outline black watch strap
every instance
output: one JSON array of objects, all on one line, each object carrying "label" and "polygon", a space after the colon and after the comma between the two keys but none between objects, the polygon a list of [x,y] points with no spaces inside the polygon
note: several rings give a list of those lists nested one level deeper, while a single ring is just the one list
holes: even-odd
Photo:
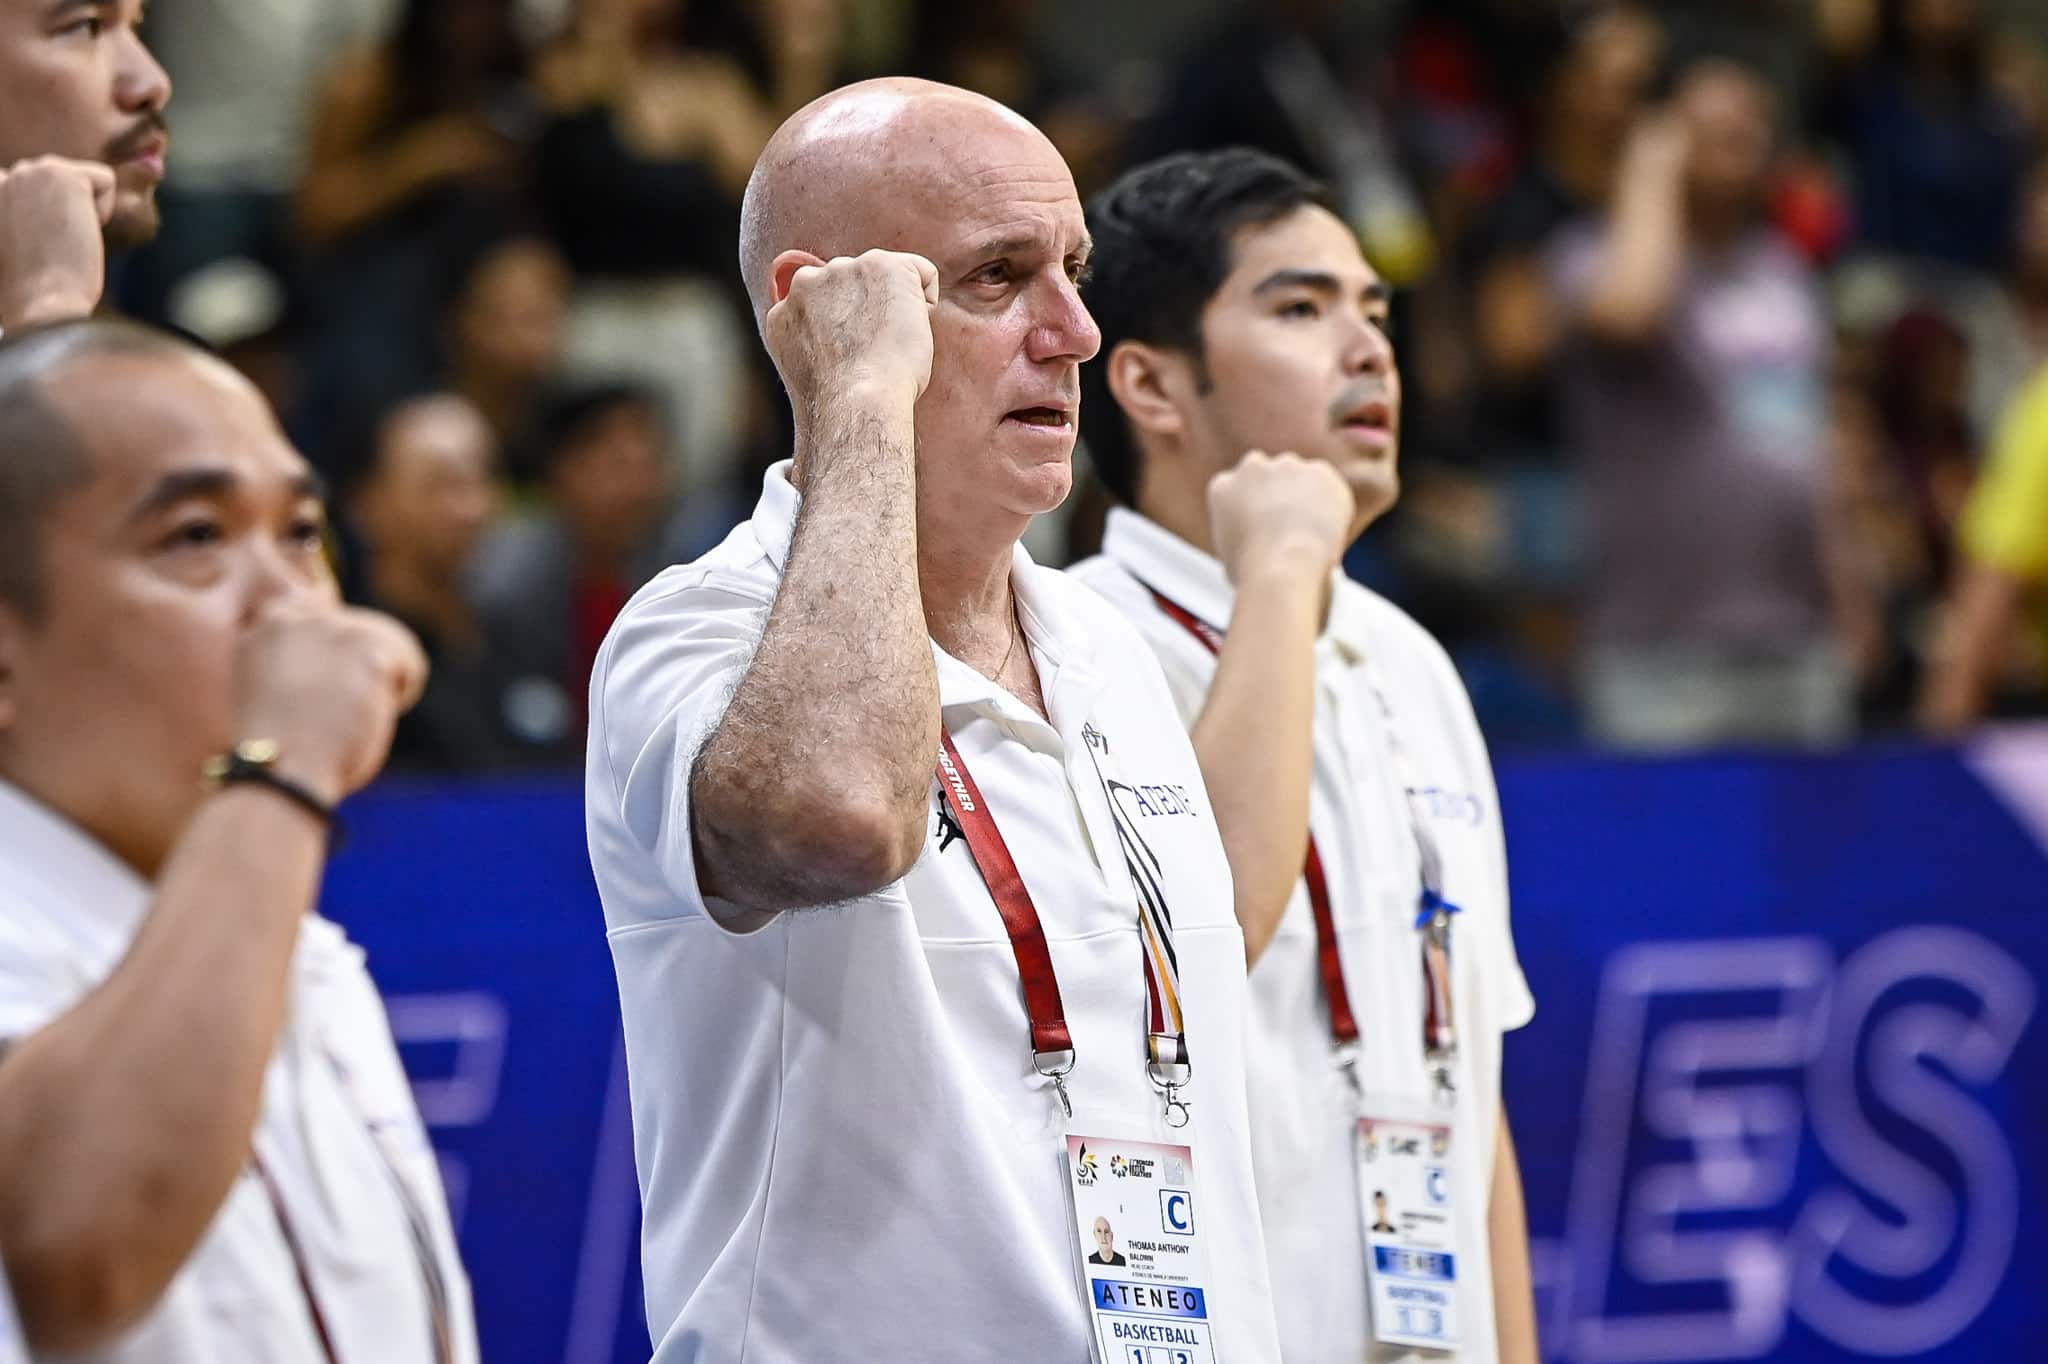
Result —
[{"label": "black watch strap", "polygon": [[236,784],[256,785],[272,791],[288,799],[332,830],[336,823],[336,810],[303,786],[275,771],[278,747],[268,740],[243,741],[228,752],[208,762],[203,772],[210,786],[217,789]]}]

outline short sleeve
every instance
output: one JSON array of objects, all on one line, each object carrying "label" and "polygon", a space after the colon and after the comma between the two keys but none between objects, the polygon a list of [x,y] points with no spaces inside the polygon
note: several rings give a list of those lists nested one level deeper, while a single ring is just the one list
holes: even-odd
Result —
[{"label": "short sleeve", "polygon": [[1972,561],[2032,583],[2048,577],[2048,374],[2025,389],[2000,425],[1990,458],[1965,507],[1960,526],[1962,541]]},{"label": "short sleeve", "polygon": [[606,896],[608,909],[629,919],[658,919],[708,911],[695,864],[690,807],[690,776],[698,754],[720,720],[759,642],[771,603],[746,588],[692,574],[673,588],[638,597],[620,617],[598,658],[592,681],[590,755],[586,800],[591,849],[601,883],[623,868],[603,866],[603,859],[638,854],[650,859],[668,895]]}]

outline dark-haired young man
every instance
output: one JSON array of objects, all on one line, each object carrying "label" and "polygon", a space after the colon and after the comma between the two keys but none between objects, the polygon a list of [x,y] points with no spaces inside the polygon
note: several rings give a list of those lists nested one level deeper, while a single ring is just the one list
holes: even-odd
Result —
[{"label": "dark-haired young man", "polygon": [[[1074,570],[1126,613],[1152,643],[1190,729],[1232,869],[1254,994],[1247,1049],[1254,1154],[1272,1281],[1289,1286],[1279,1320],[1289,1361],[1397,1360],[1413,1349],[1449,1350],[1463,1364],[1536,1360],[1520,1180],[1500,1100],[1501,1035],[1533,1014],[1509,930],[1504,846],[1489,760],[1461,683],[1442,649],[1407,615],[1337,571],[1343,550],[1396,500],[1401,381],[1386,331],[1388,293],[1314,183],[1266,154],[1237,150],[1166,158],[1134,170],[1090,203],[1094,274],[1084,296],[1105,335],[1101,357],[1083,368],[1085,431],[1100,475],[1125,505],[1111,512],[1102,555]],[[1376,1188],[1433,1214],[1392,1224],[1365,1201]],[[1417,1274],[1394,1287],[1387,1265]]]},{"label": "dark-haired young man", "polygon": [[98,304],[104,281],[105,250],[139,246],[157,231],[156,189],[163,177],[169,142],[162,114],[171,94],[170,80],[139,39],[143,0],[0,0],[0,331],[89,315]]}]

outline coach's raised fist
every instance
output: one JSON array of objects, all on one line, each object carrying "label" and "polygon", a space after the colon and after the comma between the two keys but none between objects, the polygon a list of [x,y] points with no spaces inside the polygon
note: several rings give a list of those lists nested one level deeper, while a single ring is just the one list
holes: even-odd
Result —
[{"label": "coach's raised fist", "polygon": [[114,208],[115,173],[106,165],[56,157],[38,157],[0,169],[0,331],[89,316],[101,299],[105,270],[104,225]]},{"label": "coach's raised fist", "polygon": [[1232,468],[1214,476],[1207,487],[1212,543],[1233,583],[1241,584],[1256,573],[1272,570],[1290,572],[1319,583],[1337,565],[1349,540],[1356,502],[1349,486],[1330,464],[1289,453],[1270,455],[1253,450]]},{"label": "coach's raised fist", "polygon": [[786,252],[775,261],[774,274],[776,301],[765,321],[766,344],[800,412],[819,403],[870,394],[884,402],[913,405],[929,381],[932,361],[931,307],[937,302],[937,269],[927,258],[912,254],[874,249],[855,257],[837,257],[826,263],[805,252]]},{"label": "coach's raised fist", "polygon": [[371,611],[319,602],[281,599],[268,605],[242,634],[237,661],[237,740],[268,739],[279,744],[279,770],[331,803],[367,784],[384,765],[398,718],[418,700],[427,675],[427,658],[412,633],[390,617]]}]

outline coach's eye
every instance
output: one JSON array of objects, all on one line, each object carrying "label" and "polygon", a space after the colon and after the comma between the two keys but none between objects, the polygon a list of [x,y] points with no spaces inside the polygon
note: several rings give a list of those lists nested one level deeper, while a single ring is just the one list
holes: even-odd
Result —
[{"label": "coach's eye", "polygon": [[1278,311],[1278,315],[1284,318],[1306,320],[1313,320],[1321,316],[1322,310],[1319,304],[1310,299],[1298,299],[1282,305]]},{"label": "coach's eye", "polygon": [[994,262],[979,269],[970,276],[970,283],[998,286],[1008,283],[1010,279],[1010,271],[1007,262]]},{"label": "coach's eye", "polygon": [[218,520],[209,518],[190,520],[179,524],[164,538],[163,547],[172,551],[208,547],[225,540],[225,529]]}]

